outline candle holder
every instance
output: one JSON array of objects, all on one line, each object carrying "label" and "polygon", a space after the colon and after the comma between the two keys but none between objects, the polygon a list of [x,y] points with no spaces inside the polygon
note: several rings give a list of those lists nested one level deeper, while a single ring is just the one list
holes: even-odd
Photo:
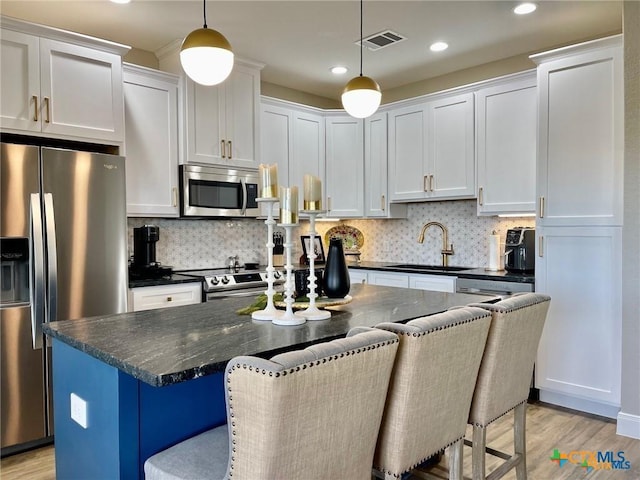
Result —
[{"label": "candle holder", "polygon": [[308,279],[309,285],[309,291],[308,296],[309,300],[309,304],[308,308],[295,314],[299,315],[311,321],[328,319],[332,316],[330,311],[317,309],[316,300],[318,296],[316,289],[317,284],[316,282],[317,278],[315,275],[315,260],[316,256],[314,247],[316,234],[315,227],[315,220],[318,215],[326,213],[326,211],[316,210],[303,210],[299,213],[309,217],[310,227],[309,225],[310,248],[308,249],[307,256],[309,260],[309,275]]},{"label": "candle holder", "polygon": [[265,293],[267,296],[267,302],[266,306],[263,310],[259,310],[252,313],[252,320],[271,321],[280,313],[275,307],[273,299],[275,292],[273,287],[274,283],[274,275],[275,269],[273,263],[273,249],[274,245],[273,238],[273,227],[276,223],[273,212],[274,205],[279,201],[277,197],[271,198],[256,198],[257,203],[265,203],[267,207],[267,219],[264,221],[267,226],[267,244],[266,242],[268,263],[266,270],[267,274],[267,289]]},{"label": "candle holder", "polygon": [[286,223],[277,225],[285,229],[285,241],[284,246],[286,254],[286,262],[285,266],[286,274],[284,300],[286,307],[284,312],[279,311],[276,317],[272,319],[273,324],[289,326],[300,325],[306,322],[306,318],[300,315],[294,314],[292,306],[294,302],[293,294],[294,292],[294,282],[292,272],[293,268],[292,263],[292,229],[299,224]]}]

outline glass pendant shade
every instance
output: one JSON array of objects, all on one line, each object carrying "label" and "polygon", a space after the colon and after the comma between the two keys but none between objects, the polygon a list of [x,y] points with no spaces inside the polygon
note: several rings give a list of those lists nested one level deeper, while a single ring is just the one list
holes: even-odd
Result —
[{"label": "glass pendant shade", "polygon": [[379,85],[372,78],[365,76],[358,76],[350,80],[345,87],[342,94],[342,104],[347,113],[356,118],[367,118],[376,112],[381,102],[382,95]]},{"label": "glass pendant shade", "polygon": [[182,67],[187,75],[196,83],[208,86],[216,85],[224,81],[232,71],[234,63],[234,55],[227,39],[220,32],[205,27],[191,32],[184,40],[181,48],[180,59]]}]

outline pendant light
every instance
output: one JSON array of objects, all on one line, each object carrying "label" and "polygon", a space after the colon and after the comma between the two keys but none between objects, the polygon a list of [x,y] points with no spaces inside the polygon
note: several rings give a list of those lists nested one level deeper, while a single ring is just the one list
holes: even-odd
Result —
[{"label": "pendant light", "polygon": [[363,40],[363,0],[360,0],[360,75],[350,80],[345,87],[341,97],[343,106],[348,114],[356,118],[365,118],[371,116],[378,108],[380,104],[382,95],[379,85],[372,78],[362,75]]},{"label": "pendant light", "polygon": [[185,37],[180,52],[180,62],[186,74],[196,83],[208,86],[219,84],[227,78],[233,69],[234,57],[230,44],[226,38],[218,31],[207,28],[206,19],[206,0],[203,0],[203,11],[204,23],[203,28],[195,30]]}]

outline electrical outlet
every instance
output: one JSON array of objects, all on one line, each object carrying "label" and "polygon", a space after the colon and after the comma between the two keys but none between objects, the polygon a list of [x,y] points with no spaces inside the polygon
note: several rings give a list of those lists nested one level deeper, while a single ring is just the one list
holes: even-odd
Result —
[{"label": "electrical outlet", "polygon": [[86,429],[88,428],[87,403],[84,399],[73,393],[70,393],[70,401],[71,419],[78,423],[82,427]]}]

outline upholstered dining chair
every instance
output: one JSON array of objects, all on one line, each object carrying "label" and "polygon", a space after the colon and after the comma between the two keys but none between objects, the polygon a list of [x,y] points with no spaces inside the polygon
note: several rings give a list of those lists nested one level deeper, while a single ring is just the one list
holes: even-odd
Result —
[{"label": "upholstered dining chair", "polygon": [[[526,408],[538,345],[550,303],[550,296],[534,293],[518,294],[494,304],[471,304],[492,313],[492,321],[483,358],[478,376],[468,421],[473,427],[472,442],[464,442],[472,445],[472,480],[485,479],[485,452],[506,460],[489,477],[493,479],[499,478],[515,467],[517,480],[526,480]],[[514,410],[514,455],[509,455],[486,446],[486,429],[493,421]]]},{"label": "upholstered dining chair", "polygon": [[368,328],[353,329],[343,338],[274,356],[269,360],[248,356],[236,357],[228,363],[225,373],[225,385],[228,423],[181,442],[149,458],[144,465],[146,480],[185,479],[244,479],[248,480],[289,479],[370,479],[374,451],[393,363],[398,346],[398,338],[394,333]]},{"label": "upholstered dining chair", "polygon": [[410,321],[406,324],[383,323],[375,327],[396,333],[399,337],[400,344],[392,374],[373,464],[375,475],[387,479],[400,478],[433,455],[439,453],[449,447],[449,479],[462,479],[462,458],[463,443],[471,401],[478,371],[491,321],[491,314],[484,309],[464,307]]}]

